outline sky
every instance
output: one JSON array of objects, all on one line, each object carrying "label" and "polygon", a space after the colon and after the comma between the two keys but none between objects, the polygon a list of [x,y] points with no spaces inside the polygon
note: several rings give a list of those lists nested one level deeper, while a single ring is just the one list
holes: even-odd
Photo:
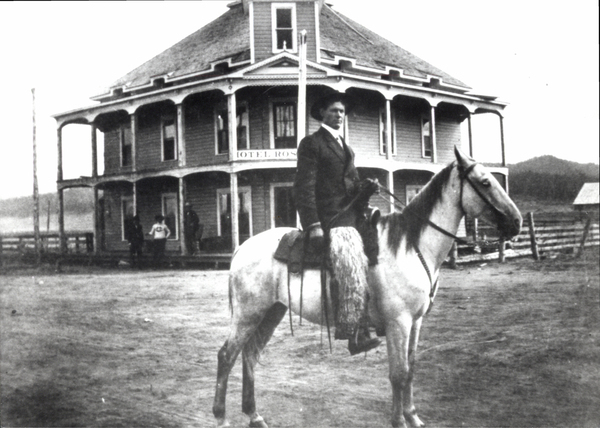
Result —
[{"label": "sky", "polygon": [[[495,96],[509,104],[505,111],[504,125],[507,163],[512,164],[545,154],[581,163],[599,163],[599,80],[598,5],[597,0],[573,0],[569,2],[550,0],[422,0],[418,2],[401,0],[331,0],[334,9],[467,84],[476,92]],[[0,2],[0,76],[3,86],[0,119],[4,133],[0,141],[2,156],[0,163],[0,200],[33,194],[33,87],[35,91],[37,173],[40,193],[56,192],[56,123],[51,115],[96,104],[89,98],[100,93],[114,81],[227,11],[228,1],[204,1],[54,2]],[[63,129],[63,166],[65,179],[91,174],[91,146],[88,126],[70,125]],[[476,145],[474,156],[481,161],[498,160]],[[475,126],[500,126],[496,123]]]}]

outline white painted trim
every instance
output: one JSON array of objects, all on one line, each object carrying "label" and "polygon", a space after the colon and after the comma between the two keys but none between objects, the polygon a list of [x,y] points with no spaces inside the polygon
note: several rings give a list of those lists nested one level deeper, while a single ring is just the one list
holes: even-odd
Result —
[{"label": "white painted trim", "polygon": [[254,2],[250,1],[249,4],[249,12],[248,10],[249,18],[249,30],[250,50],[250,63],[253,64],[255,63],[255,48],[254,25]]},{"label": "white painted trim", "polygon": [[[298,107],[297,102],[297,98],[291,97],[283,97],[279,98],[275,98],[269,99],[269,113],[268,117],[269,123],[269,149],[276,149],[275,144],[275,132],[273,106],[274,103],[279,103],[283,102],[288,103],[293,103],[295,107],[295,117],[296,137],[298,140],[298,135],[297,128],[298,125],[297,120],[297,111]],[[298,141],[296,146],[300,143]]]},{"label": "white painted trim", "polygon": [[[216,206],[217,232],[218,236],[222,236],[220,213],[221,203],[221,195],[231,194],[231,190],[228,186],[228,188],[220,188],[216,189],[216,195],[217,201]],[[238,193],[248,193],[249,209],[249,235],[253,237],[252,199],[252,192],[251,186],[242,186],[238,188]],[[231,197],[231,203],[237,202]]]},{"label": "white painted trim", "polygon": [[[397,149],[396,120],[396,115],[393,106],[390,106],[391,116],[392,137],[391,140],[391,155],[395,157],[397,153]],[[379,154],[385,156],[387,155],[383,150],[384,143],[382,133],[385,125],[381,119],[383,118],[385,121],[385,114],[386,110],[385,106],[379,108]]]},{"label": "white painted trim", "polygon": [[316,62],[319,63],[321,62],[320,53],[321,48],[320,39],[320,9],[319,2],[317,1],[316,0],[314,4],[315,8],[315,46],[316,58]]},{"label": "white painted trim", "polygon": [[[296,7],[295,3],[271,3],[271,24],[272,46],[272,53],[288,52],[297,53],[297,32]],[[292,41],[293,45],[292,49],[288,48],[285,50],[277,48],[276,19],[276,11],[279,9],[291,9],[292,13]]]},{"label": "white painted trim", "polygon": [[[276,228],[275,221],[275,197],[274,193],[276,188],[285,187],[293,187],[294,182],[280,182],[276,183],[270,183],[269,198],[269,206],[270,228]],[[299,227],[298,217],[296,214],[296,223],[295,227]]]},{"label": "white painted trim", "polygon": [[[160,125],[161,145],[161,161],[163,162],[178,161],[179,157],[178,142],[178,131],[177,120],[176,115],[161,115]],[[166,121],[171,121],[172,120],[175,128],[174,137],[174,159],[165,160],[164,155],[164,148],[165,138],[164,125]]]},{"label": "white painted trim", "polygon": [[432,124],[431,120],[430,113],[423,113],[420,117],[420,130],[421,150],[422,158],[428,159],[432,158],[433,153],[432,154],[428,156],[425,153],[425,147],[423,129],[424,122],[425,120],[429,121],[429,130],[430,136],[429,134],[430,140],[431,149],[432,153],[433,151],[433,146],[431,141],[433,129],[432,131]]},{"label": "white painted trim", "polygon": [[133,200],[133,196],[121,196],[120,201],[120,208],[119,206],[121,221],[121,241],[126,241],[125,232],[125,220],[124,203],[127,202],[131,202],[132,207],[135,211]]},{"label": "white painted trim", "polygon": [[161,211],[162,215],[166,218],[165,204],[165,198],[175,198],[175,205],[176,209],[175,218],[175,230],[171,230],[171,234],[167,240],[179,240],[179,218],[180,212],[179,214],[178,192],[165,192],[161,194]]},{"label": "white painted trim", "polygon": [[[213,111],[214,135],[214,154],[223,156],[228,155],[231,151],[231,146],[229,143],[229,149],[227,153],[219,153],[218,148],[218,122],[217,118],[219,110],[223,110],[228,111],[227,106],[227,101],[225,100],[219,102],[214,106]],[[244,107],[246,111],[248,118],[248,123],[246,129],[246,147],[244,148],[237,147],[237,150],[250,150],[250,134],[249,130],[250,126],[250,113],[249,106],[247,101],[243,101],[237,104],[237,108]],[[237,111],[236,113],[236,122],[237,120]],[[227,119],[227,116],[224,118]]]}]

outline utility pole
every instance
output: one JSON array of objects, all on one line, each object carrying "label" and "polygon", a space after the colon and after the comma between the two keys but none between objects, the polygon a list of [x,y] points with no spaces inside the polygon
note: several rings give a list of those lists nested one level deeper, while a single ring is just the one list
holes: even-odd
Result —
[{"label": "utility pole", "polygon": [[33,200],[34,204],[33,211],[34,233],[35,246],[36,260],[36,264],[39,265],[41,260],[40,230],[39,227],[39,198],[37,174],[37,158],[36,135],[36,122],[35,99],[35,88],[31,88],[32,96],[32,114],[33,136]]}]

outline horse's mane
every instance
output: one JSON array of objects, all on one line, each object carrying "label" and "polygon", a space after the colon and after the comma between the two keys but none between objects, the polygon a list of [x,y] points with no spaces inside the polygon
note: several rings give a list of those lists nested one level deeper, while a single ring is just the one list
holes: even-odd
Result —
[{"label": "horse's mane", "polygon": [[401,213],[392,213],[381,217],[379,221],[383,227],[388,229],[388,245],[393,254],[397,253],[402,238],[406,236],[407,248],[418,248],[420,237],[423,230],[426,225],[433,209],[437,202],[441,200],[443,187],[447,181],[454,166],[454,162],[448,165],[442,170],[433,176],[429,182],[411,201]]}]

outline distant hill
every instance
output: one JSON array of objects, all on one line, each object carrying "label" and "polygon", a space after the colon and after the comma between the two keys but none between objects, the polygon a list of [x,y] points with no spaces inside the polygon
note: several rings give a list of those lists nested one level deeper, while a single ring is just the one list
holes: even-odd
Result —
[{"label": "distant hill", "polygon": [[517,164],[509,165],[509,185],[511,196],[525,198],[571,204],[584,183],[589,182],[599,182],[600,168],[598,164],[590,163],[585,164],[559,159],[553,156],[546,155],[528,160]]},{"label": "distant hill", "polygon": [[[93,193],[91,189],[85,188],[72,188],[64,191],[64,206],[66,214],[85,214],[93,212]],[[25,196],[10,199],[0,200],[0,217],[32,217],[33,207],[33,196]],[[51,216],[58,212],[58,198],[56,193],[39,194],[39,203],[40,215],[48,211],[48,203],[50,203],[50,210]]]}]

